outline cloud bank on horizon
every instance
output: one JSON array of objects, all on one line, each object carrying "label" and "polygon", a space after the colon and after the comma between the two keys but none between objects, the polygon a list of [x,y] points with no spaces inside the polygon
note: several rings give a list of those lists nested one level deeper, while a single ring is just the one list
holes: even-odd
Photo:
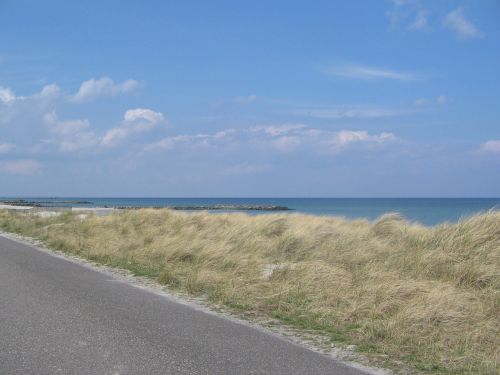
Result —
[{"label": "cloud bank on horizon", "polygon": [[[500,6],[493,1],[449,4],[415,0],[395,0],[368,3],[362,15],[352,2],[320,2],[316,7],[294,4],[284,8],[264,3],[192,7],[181,2],[155,4],[155,8],[131,3],[117,9],[110,4],[98,9],[96,4],[62,5],[54,0],[26,11],[14,3],[1,6],[0,27],[7,37],[0,51],[0,195],[140,196],[500,196],[500,128],[499,103],[500,29],[495,17],[500,15]],[[62,22],[57,26],[40,26],[40,14]],[[130,30],[130,21],[149,19],[142,29]],[[258,27],[241,14],[261,15]],[[24,17],[30,26],[21,30],[17,21]]]}]

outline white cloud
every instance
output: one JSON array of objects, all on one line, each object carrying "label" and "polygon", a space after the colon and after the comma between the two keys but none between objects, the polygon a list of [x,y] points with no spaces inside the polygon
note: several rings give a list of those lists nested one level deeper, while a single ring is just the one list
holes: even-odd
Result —
[{"label": "white cloud", "polygon": [[418,75],[398,71],[373,67],[351,64],[347,64],[343,65],[339,65],[331,67],[325,70],[326,75],[327,74],[345,78],[350,78],[364,80],[383,80],[410,81],[419,79]]},{"label": "white cloud", "polygon": [[443,21],[443,26],[455,32],[457,36],[463,39],[468,39],[479,38],[483,37],[482,32],[471,22],[466,18],[462,8],[460,7],[446,15]]},{"label": "white cloud", "polygon": [[246,96],[240,96],[236,97],[233,99],[236,103],[241,104],[248,104],[254,102],[257,98],[257,96],[253,94]]},{"label": "white cloud", "polygon": [[450,100],[449,98],[444,95],[439,95],[436,100],[437,103],[440,104],[444,104],[449,102]]},{"label": "white cloud", "polygon": [[212,146],[217,142],[223,142],[231,139],[232,134],[236,133],[234,129],[225,129],[227,130],[220,131],[213,134],[205,134],[183,135],[178,135],[164,138],[145,147],[145,151],[158,150],[169,150],[175,148],[176,146],[183,145],[193,148],[204,148]]},{"label": "white cloud", "polygon": [[325,154],[331,154],[340,152],[356,144],[363,145],[373,148],[387,143],[398,141],[397,137],[391,133],[383,132],[379,134],[370,134],[366,131],[352,131],[348,130],[338,131],[332,131],[310,128],[304,125],[293,127],[283,124],[282,129],[289,129],[285,132],[275,130],[281,127],[274,125],[269,127],[262,126],[239,130],[230,129],[212,134],[178,135],[165,138],[146,146],[145,151],[183,149],[190,149],[202,147],[218,147],[222,149],[240,149],[244,148],[274,151],[288,153],[300,150],[306,152]]},{"label": "white cloud", "polygon": [[301,127],[292,130],[285,135],[272,135],[263,128],[260,133],[271,138],[266,140],[266,137],[260,138],[261,143],[269,142],[270,147],[278,151],[288,153],[300,149],[315,152],[331,154],[340,152],[355,144],[361,144],[370,146],[374,146],[397,141],[398,139],[393,133],[383,132],[379,134],[370,134],[366,131],[352,131],[348,130],[336,131],[331,131],[305,127]]},{"label": "white cloud", "polygon": [[7,143],[0,143],[0,154],[4,154],[10,152],[14,147],[14,145]]},{"label": "white cloud", "polygon": [[428,106],[434,104],[443,105],[452,101],[453,100],[444,95],[440,95],[434,99],[428,98],[420,98],[415,100],[414,104],[418,106]]},{"label": "white cloud", "polygon": [[413,2],[413,0],[392,0],[393,4],[397,6],[401,6],[409,4]]},{"label": "white cloud", "polygon": [[395,29],[400,24],[407,24],[406,29],[412,31],[427,31],[431,30],[428,20],[429,12],[424,8],[419,0],[398,0],[392,1],[393,5],[392,9],[386,13],[389,19],[391,29]]},{"label": "white cloud", "polygon": [[231,137],[236,131],[235,129],[224,129],[226,130],[219,131],[215,133],[212,137],[215,139],[227,139]]},{"label": "white cloud", "polygon": [[147,151],[156,150],[168,150],[173,148],[179,143],[183,142],[190,141],[197,138],[197,136],[180,135],[176,135],[178,136],[167,137],[146,146],[145,150]]},{"label": "white cloud", "polygon": [[279,151],[284,152],[289,152],[293,151],[298,148],[301,142],[301,140],[299,136],[281,136],[272,142],[272,146]]},{"label": "white cloud", "polygon": [[40,92],[40,93],[33,95],[37,98],[44,99],[51,99],[56,97],[59,96],[60,92],[61,91],[59,86],[55,84],[48,84],[50,85],[45,85]]},{"label": "white cloud", "polygon": [[414,103],[418,106],[424,106],[432,104],[432,100],[425,98],[418,98],[420,99],[416,99]]},{"label": "white cloud", "polygon": [[254,174],[263,173],[269,171],[273,168],[271,164],[259,164],[243,163],[228,167],[225,171],[228,174],[233,175],[237,175]]},{"label": "white cloud", "polygon": [[121,83],[116,83],[108,77],[102,77],[97,79],[92,78],[82,83],[77,93],[70,98],[72,102],[82,102],[90,100],[100,96],[114,96],[118,94],[131,92],[135,90],[139,87],[139,82],[132,79],[127,80]]},{"label": "white cloud", "polygon": [[430,30],[430,27],[428,23],[428,14],[425,10],[420,10],[416,13],[414,21],[408,26],[408,30],[414,31],[429,30]]},{"label": "white cloud", "polygon": [[7,88],[0,86],[0,102],[7,104],[11,103],[17,99],[18,99],[15,95],[13,91],[9,88]]},{"label": "white cloud", "polygon": [[250,128],[249,131],[254,132],[263,131],[268,134],[272,136],[277,136],[285,134],[290,132],[291,131],[299,129],[306,128],[307,126],[303,124],[283,124],[285,125],[263,126],[258,126]]},{"label": "white cloud", "polygon": [[142,128],[146,127],[147,128],[152,128],[157,124],[165,120],[162,113],[153,111],[153,110],[141,108],[131,109],[126,111],[124,115],[124,120],[129,123],[134,123],[138,126]]},{"label": "white cloud", "polygon": [[31,125],[36,133],[37,125],[35,125],[40,123],[44,113],[52,109],[56,99],[59,97],[60,90],[58,86],[54,84],[50,84],[43,87],[39,92],[24,96],[16,95],[12,89],[7,87],[0,87],[0,125],[6,124],[13,128],[17,129],[21,126],[27,127]]},{"label": "white cloud", "polygon": [[495,153],[500,153],[500,140],[489,140],[481,145],[480,148],[481,151]]},{"label": "white cloud", "polygon": [[51,126],[50,131],[55,136],[55,140],[49,140],[48,143],[53,143],[58,145],[60,151],[65,152],[73,152],[94,147],[98,144],[98,138],[94,132],[90,130],[90,123],[86,120],[76,119],[78,120],[69,120],[59,121],[55,112],[52,112],[45,115],[44,120]]},{"label": "white cloud", "polygon": [[393,133],[384,132],[378,135],[369,135],[367,131],[339,131],[329,142],[332,147],[332,151],[339,151],[344,148],[351,144],[358,143],[363,143],[380,144],[388,142],[393,142],[397,140],[397,139]]},{"label": "white cloud", "polygon": [[26,159],[22,159],[20,160],[0,161],[0,172],[11,173],[9,174],[31,175],[37,174],[42,171],[43,165],[36,160]]},{"label": "white cloud", "polygon": [[105,133],[101,140],[101,145],[105,147],[113,147],[124,141],[129,135],[143,133],[151,130],[160,123],[165,122],[165,119],[162,113],[153,111],[153,110],[142,108],[135,109],[126,110],[123,123],[119,126],[111,129]]},{"label": "white cloud", "polygon": [[169,150],[173,149],[178,146],[182,145],[190,147],[190,148],[203,146],[205,147],[211,145],[213,141],[222,140],[228,136],[230,129],[213,134],[205,134],[183,135],[183,134],[174,136],[166,137],[156,142],[150,144],[145,147],[145,151],[162,150]]},{"label": "white cloud", "polygon": [[303,108],[290,111],[290,113],[295,115],[312,117],[316,118],[331,119],[362,118],[378,118],[399,116],[407,112],[399,109],[384,108],[369,106],[332,106],[320,107],[315,107]]},{"label": "white cloud", "polygon": [[116,146],[127,138],[131,132],[131,129],[123,127],[117,127],[111,129],[105,133],[101,140],[101,145],[104,147],[112,147]]},{"label": "white cloud", "polygon": [[60,92],[60,88],[55,84],[51,84],[44,86],[40,92],[33,94],[29,96],[16,96],[12,89],[5,87],[0,86],[0,103],[11,105],[17,102],[26,101],[30,99],[41,100],[46,101],[50,99],[53,99],[58,96]]},{"label": "white cloud", "polygon": [[406,12],[402,11],[409,2],[410,1],[400,0],[394,0],[392,1],[393,5],[393,9],[387,12],[386,14],[389,19],[391,28],[395,28],[400,22],[403,19],[407,17],[407,16]]}]

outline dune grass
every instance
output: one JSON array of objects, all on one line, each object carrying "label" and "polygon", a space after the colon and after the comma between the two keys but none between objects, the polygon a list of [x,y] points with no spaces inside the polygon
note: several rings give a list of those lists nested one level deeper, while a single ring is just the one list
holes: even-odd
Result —
[{"label": "dune grass", "polygon": [[300,215],[265,215],[185,213],[168,210],[141,209],[120,212],[104,217],[90,216],[85,219],[71,213],[49,218],[41,218],[31,214],[0,211],[0,226],[2,230],[38,238],[51,248],[78,255],[103,264],[124,268],[195,295],[204,295],[211,301],[280,320],[291,325],[328,335],[333,342],[351,344],[373,357],[383,357],[392,364],[403,363],[416,373],[469,374],[497,374],[499,370],[499,299],[500,211],[492,211],[467,218],[458,223],[427,227],[407,222],[396,214],[388,214],[374,221]]}]

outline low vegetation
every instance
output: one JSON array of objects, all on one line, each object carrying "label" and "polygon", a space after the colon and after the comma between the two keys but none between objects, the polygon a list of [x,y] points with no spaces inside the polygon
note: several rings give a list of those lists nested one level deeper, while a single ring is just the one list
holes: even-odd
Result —
[{"label": "low vegetation", "polygon": [[499,370],[499,299],[500,211],[492,211],[467,218],[458,223],[427,227],[408,222],[396,214],[388,214],[374,221],[288,214],[265,215],[185,213],[164,209],[124,210],[105,217],[90,216],[86,218],[70,213],[44,218],[31,214],[0,211],[0,226],[2,230],[38,238],[51,248],[78,255],[103,264],[124,268],[195,295],[204,295],[211,301],[260,315],[275,318],[294,326],[328,335],[333,342],[351,344],[374,358],[384,358],[392,364],[403,363],[416,373],[473,374],[497,374]]}]

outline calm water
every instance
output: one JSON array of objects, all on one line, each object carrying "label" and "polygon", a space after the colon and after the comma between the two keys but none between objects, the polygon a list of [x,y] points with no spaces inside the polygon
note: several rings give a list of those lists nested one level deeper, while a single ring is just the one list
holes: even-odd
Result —
[{"label": "calm water", "polygon": [[[335,215],[350,218],[365,218],[374,219],[387,212],[399,212],[408,219],[428,225],[432,225],[446,221],[455,221],[462,217],[493,208],[500,208],[500,198],[96,198],[76,197],[54,198],[36,198],[22,197],[26,200],[44,202],[44,205],[93,207],[98,206],[116,207],[127,206],[135,207],[168,206],[205,206],[219,204],[250,205],[276,205],[289,207],[295,211],[290,211],[318,215]],[[91,203],[75,204],[74,201],[87,201]],[[266,213],[261,211],[254,211],[250,214],[261,214]],[[2,199],[15,199],[11,197]]]}]

